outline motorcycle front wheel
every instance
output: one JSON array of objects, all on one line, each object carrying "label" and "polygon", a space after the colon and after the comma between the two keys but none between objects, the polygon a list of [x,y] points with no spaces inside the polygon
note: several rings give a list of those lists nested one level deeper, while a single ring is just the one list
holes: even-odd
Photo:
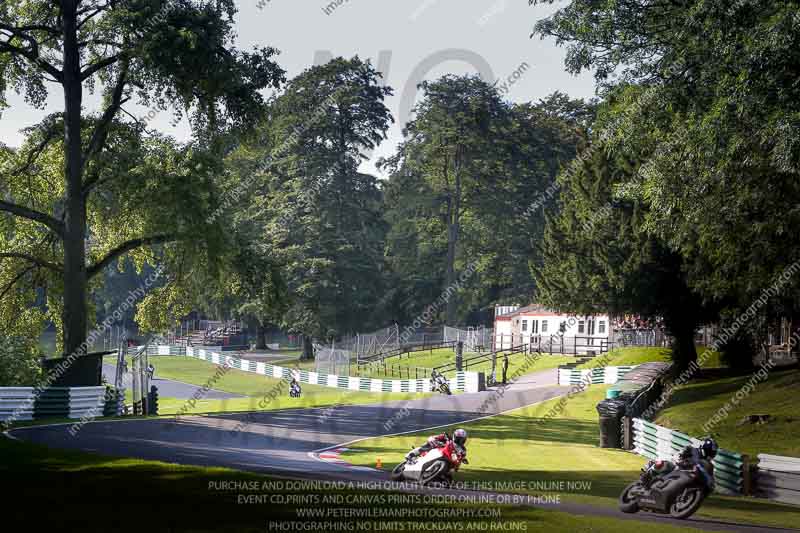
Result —
[{"label": "motorcycle front wheel", "polygon": [[420,480],[420,485],[427,485],[439,478],[439,476],[447,471],[447,462],[443,459],[439,459],[425,466],[421,473]]},{"label": "motorcycle front wheel", "polygon": [[675,518],[682,519],[688,518],[698,510],[705,498],[705,493],[701,488],[691,487],[684,490],[677,498],[670,508],[670,515]]},{"label": "motorcycle front wheel", "polygon": [[637,481],[627,486],[620,495],[619,502],[619,509],[624,513],[635,513],[639,511],[638,499],[630,494],[632,490],[641,488],[641,482]]},{"label": "motorcycle front wheel", "polygon": [[391,472],[390,477],[391,481],[401,481],[404,477],[403,473],[406,465],[405,461],[396,466]]}]

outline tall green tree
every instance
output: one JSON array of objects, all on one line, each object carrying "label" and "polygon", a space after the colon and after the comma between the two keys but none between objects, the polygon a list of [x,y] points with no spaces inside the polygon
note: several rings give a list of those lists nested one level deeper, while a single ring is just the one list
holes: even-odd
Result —
[{"label": "tall green tree", "polygon": [[[436,224],[441,224],[446,234],[446,251],[444,261],[443,290],[455,285],[459,273],[457,268],[466,214],[473,205],[483,200],[484,189],[491,188],[498,181],[500,168],[492,156],[496,151],[494,143],[501,140],[509,120],[507,104],[503,102],[496,89],[476,76],[455,76],[449,75],[435,81],[422,82],[423,98],[415,109],[415,118],[407,124],[404,132],[405,138],[396,155],[384,164],[395,174],[416,174],[424,180],[427,191],[435,200],[438,220],[430,220],[433,231]],[[447,300],[444,318],[446,324],[454,325],[457,319],[458,295],[454,294]]]},{"label": "tall green tree", "polygon": [[[647,206],[641,226],[683,257],[688,283],[708,301],[726,301],[726,315],[735,315],[762,295],[785,269],[800,258],[800,239],[790,229],[799,223],[796,206],[800,198],[800,127],[800,90],[795,73],[800,69],[798,12],[800,4],[797,0],[693,0],[685,2],[649,2],[642,0],[600,3],[587,0],[573,0],[536,26],[537,32],[567,46],[566,67],[572,72],[593,69],[609,100],[608,146],[623,157],[634,155],[642,163],[618,194]],[[785,316],[796,314],[800,280],[794,279],[767,306]]]},{"label": "tall green tree", "polygon": [[648,207],[640,202],[621,199],[615,196],[614,189],[636,172],[638,162],[612,156],[600,145],[586,151],[559,176],[560,192],[557,208],[550,210],[542,244],[542,262],[535,265],[533,270],[538,283],[537,293],[540,301],[553,308],[583,314],[609,313],[617,314],[634,313],[653,318],[663,318],[665,327],[674,339],[672,357],[678,368],[685,368],[698,358],[693,338],[697,327],[718,316],[719,306],[705,301],[689,285],[682,256],[668,248],[663,241],[649,234],[642,225]]},{"label": "tall green tree", "polygon": [[[555,177],[562,165],[574,158],[579,145],[583,143],[594,112],[593,106],[558,93],[536,103],[516,104],[502,102],[494,89],[477,79],[447,77],[435,83],[451,87],[446,91],[439,89],[431,102],[424,101],[418,123],[410,124],[406,141],[396,155],[384,163],[391,173],[386,188],[386,215],[391,227],[387,242],[387,259],[391,267],[394,289],[390,304],[396,319],[405,322],[414,318],[439,297],[452,281],[448,276],[448,266],[454,263],[454,273],[477,261],[480,270],[460,285],[458,313],[448,319],[445,311],[443,319],[453,324],[459,321],[480,321],[490,318],[489,308],[496,302],[527,300],[533,296],[535,284],[530,275],[530,262],[535,259],[544,224],[544,208],[556,198]],[[465,113],[459,123],[455,113],[442,124],[433,124],[443,115],[451,115],[439,95],[440,91],[455,100],[459,90],[465,92],[463,99],[475,109],[474,114]],[[459,132],[452,141],[462,155],[462,169],[458,176],[454,175],[449,131]],[[461,207],[456,218],[453,204]]]},{"label": "tall green tree", "polygon": [[270,264],[276,265],[287,286],[288,306],[285,312],[275,313],[274,321],[289,331],[304,335],[304,357],[312,357],[311,339],[328,340],[368,327],[375,318],[376,303],[381,298],[385,225],[381,216],[382,195],[375,177],[358,172],[365,151],[374,149],[384,137],[392,119],[383,101],[392,91],[380,85],[380,75],[370,64],[356,57],[352,59],[337,58],[324,65],[312,67],[289,82],[284,92],[271,103],[267,123],[256,140],[231,156],[230,163],[235,175],[248,176],[257,189],[248,198],[244,219],[262,229],[257,241]]},{"label": "tall green tree", "polygon": [[[23,0],[0,3],[0,105],[8,87],[25,93],[28,102],[41,107],[51,87],[59,85],[64,94],[63,111],[40,125],[37,140],[29,144],[22,174],[30,170],[43,154],[51,154],[60,169],[49,176],[58,195],[42,203],[22,193],[23,185],[7,176],[2,184],[3,199],[0,204],[6,223],[30,228],[31,239],[51,242],[60,258],[59,263],[3,246],[4,257],[57,272],[61,279],[64,352],[82,354],[87,331],[87,293],[89,281],[115,259],[139,247],[180,239],[184,224],[176,221],[171,228],[159,227],[156,233],[133,231],[148,228],[133,226],[126,232],[112,219],[107,233],[98,229],[99,220],[91,220],[91,198],[102,197],[102,202],[115,202],[132,193],[147,202],[155,200],[128,172],[132,163],[114,143],[127,129],[142,133],[143,124],[131,125],[123,107],[132,100],[164,111],[169,106],[189,112],[200,144],[190,149],[174,147],[184,160],[171,171],[184,179],[183,192],[191,191],[193,179],[203,183],[214,158],[202,157],[202,150],[213,150],[215,137],[251,123],[263,108],[259,89],[277,85],[283,73],[271,60],[275,50],[262,48],[248,54],[232,47],[234,0],[136,0],[109,2],[102,0]],[[83,106],[84,91],[99,87],[105,99],[100,113],[88,113]],[[179,218],[186,206],[179,203],[170,211]],[[115,238],[91,240],[102,233]],[[172,156],[166,162],[177,163]],[[185,197],[197,199],[197,193]]]}]

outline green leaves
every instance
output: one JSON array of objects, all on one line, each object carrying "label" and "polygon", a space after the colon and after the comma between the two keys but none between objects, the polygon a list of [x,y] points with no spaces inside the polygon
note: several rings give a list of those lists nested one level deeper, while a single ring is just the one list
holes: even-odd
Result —
[{"label": "green leaves", "polygon": [[[515,300],[532,295],[536,281],[531,279],[530,264],[538,262],[537,246],[543,227],[543,208],[554,197],[553,181],[561,166],[572,158],[593,115],[592,107],[557,93],[536,104],[513,105],[502,101],[496,89],[475,77],[447,77],[425,84],[425,96],[416,110],[416,118],[406,127],[406,138],[395,156],[382,163],[392,174],[386,188],[387,218],[390,224],[387,253],[398,290],[392,296],[395,308],[403,320],[411,320],[440,295],[454,278],[448,278],[448,265],[457,273],[477,259],[480,273],[471,277],[459,295],[463,303],[454,320],[460,321],[498,301]],[[458,228],[454,254],[447,255],[453,227]]]},{"label": "green leaves", "polygon": [[[384,137],[392,118],[382,100],[392,91],[379,85],[379,75],[371,65],[356,58],[348,60],[338,58],[325,65],[313,67],[289,82],[283,94],[272,101],[255,139],[232,153],[227,162],[231,173],[230,190],[246,187],[245,201],[233,215],[236,232],[243,237],[239,244],[241,260],[234,267],[242,279],[239,308],[264,322],[278,323],[290,331],[325,339],[364,329],[366,320],[380,320],[375,310],[382,288],[383,241],[385,229],[380,213],[382,197],[375,177],[358,173],[363,151],[374,148]],[[259,269],[263,286],[248,274],[248,264],[254,260],[268,269]]]},{"label": "green leaves", "polygon": [[[154,0],[58,2],[27,0],[0,4],[0,107],[4,103],[2,91],[9,87],[25,93],[29,104],[43,104],[48,84],[62,84],[65,108],[34,129],[21,152],[4,151],[2,163],[10,174],[3,186],[1,254],[13,282],[8,289],[28,294],[36,286],[64,292],[63,306],[52,300],[47,312],[63,311],[66,351],[79,350],[87,330],[87,282],[117,259],[131,253],[138,268],[146,262],[164,261],[175,269],[164,291],[172,290],[190,277],[201,278],[200,269],[214,270],[226,237],[213,215],[218,206],[215,174],[220,171],[222,150],[231,137],[244,133],[263,113],[262,89],[277,88],[283,80],[283,72],[272,59],[277,52],[270,47],[244,52],[233,47],[233,0]],[[172,107],[177,117],[189,112],[195,140],[183,145],[147,131],[147,126],[124,109],[132,100],[160,112]],[[100,84],[103,97],[101,110],[94,115],[82,107],[84,90],[93,90]],[[34,265],[35,277],[17,271],[27,263]],[[194,268],[184,268],[186,255],[193,257]],[[62,275],[39,275],[42,268]],[[175,301],[176,310],[184,303],[165,297],[161,301]]]}]

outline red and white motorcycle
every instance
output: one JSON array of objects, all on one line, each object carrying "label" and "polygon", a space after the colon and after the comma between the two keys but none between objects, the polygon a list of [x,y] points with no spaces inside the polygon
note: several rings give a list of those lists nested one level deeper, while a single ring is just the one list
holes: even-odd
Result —
[{"label": "red and white motorcycle", "polygon": [[468,464],[465,451],[459,451],[452,440],[448,439],[445,445],[421,453],[419,456],[408,458],[393,469],[390,476],[393,481],[415,481],[423,485],[429,485],[437,482],[449,485],[452,481],[452,476],[459,468],[461,464]]}]

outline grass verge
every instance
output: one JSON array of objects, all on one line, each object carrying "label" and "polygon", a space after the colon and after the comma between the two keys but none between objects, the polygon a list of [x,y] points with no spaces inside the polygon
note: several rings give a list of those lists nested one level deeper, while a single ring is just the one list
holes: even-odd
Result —
[{"label": "grass verge", "polygon": [[222,412],[246,411],[320,407],[341,404],[361,404],[424,398],[428,394],[410,393],[373,393],[306,384],[302,385],[302,396],[298,398],[290,398],[288,394],[288,385],[285,381],[235,369],[231,369],[215,381],[211,382],[220,367],[206,361],[184,356],[151,356],[150,360],[156,368],[156,377],[175,380],[201,387],[208,385],[213,389],[242,395],[245,398],[220,399],[205,399],[201,398],[190,404],[187,399],[178,399],[165,397],[159,399],[159,414],[173,414],[183,410],[184,414]]},{"label": "grass verge", "polygon": [[[624,486],[637,478],[645,459],[625,451],[598,448],[599,436],[598,416],[594,406],[604,397],[607,386],[591,386],[587,392],[575,395],[563,404],[563,410],[557,414],[552,413],[561,400],[557,399],[465,425],[470,435],[468,446],[470,463],[458,475],[458,481],[483,486],[487,483],[501,490],[535,494],[542,493],[542,487],[557,487],[563,500],[605,506],[616,506],[618,496]],[[800,509],[756,499],[714,496],[705,503],[698,514],[707,518],[730,519],[765,525],[792,526],[800,521]],[[375,466],[377,457],[381,459],[384,469],[389,470],[400,461],[407,450],[424,442],[427,433],[392,437],[371,439],[350,445],[346,457],[353,464]]]},{"label": "grass verge", "polygon": [[[616,348],[608,353],[608,362],[603,362],[602,366],[630,366],[637,365],[648,362],[670,362],[671,349],[662,347],[632,346],[628,347]],[[703,367],[708,368],[714,368],[724,366],[720,358],[720,353],[712,351],[704,362]],[[576,367],[580,369],[594,368],[600,365],[599,357]],[[706,348],[698,345],[697,349],[699,354]],[[603,361],[607,358],[603,357]]]},{"label": "grass verge", "polygon": [[[49,449],[0,437],[0,474],[6,486],[13,488],[6,501],[3,525],[11,530],[80,531],[260,532],[276,530],[275,523],[300,522],[305,526],[282,530],[325,531],[348,524],[353,529],[337,529],[357,531],[358,524],[372,521],[372,531],[385,519],[342,518],[347,513],[370,507],[378,511],[400,507],[409,510],[431,510],[443,516],[426,520],[437,531],[465,531],[469,523],[487,526],[475,530],[492,530],[492,524],[515,525],[515,530],[571,532],[638,533],[641,523],[586,516],[574,516],[551,510],[492,505],[423,503],[396,505],[409,495],[340,488],[310,490],[301,486],[287,487],[287,481],[228,469],[178,465],[160,462],[103,457],[98,455]],[[335,518],[303,518],[298,515],[311,508],[339,516]],[[496,514],[492,517],[453,520],[450,515],[486,513],[487,507]],[[420,520],[415,518],[390,531],[419,531]],[[659,530],[672,533],[692,530],[663,525]],[[33,501],[42,512],[31,514],[29,504]],[[376,502],[366,506],[356,501]],[[313,527],[327,522],[329,527]]]},{"label": "grass verge", "polygon": [[[751,375],[732,377],[707,381],[697,380],[676,390],[670,399],[669,406],[661,411],[655,422],[696,436],[712,433],[722,447],[755,457],[759,453],[764,453],[800,457],[800,413],[797,406],[797,399],[800,394],[800,373],[796,370],[773,370],[766,381],[755,382],[751,392],[744,394],[746,387],[751,380]],[[754,414],[767,414],[771,417],[765,424],[742,423],[743,417]],[[727,403],[729,408],[721,411]],[[718,422],[713,424],[716,414]]]}]

